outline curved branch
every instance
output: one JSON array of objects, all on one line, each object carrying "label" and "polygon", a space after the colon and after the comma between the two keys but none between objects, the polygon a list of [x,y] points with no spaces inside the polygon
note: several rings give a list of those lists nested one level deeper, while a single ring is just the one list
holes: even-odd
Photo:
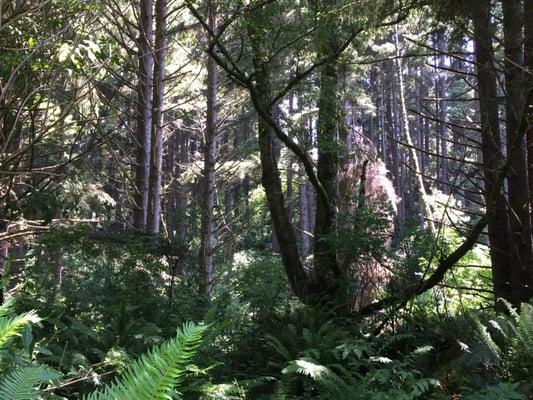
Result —
[{"label": "curved branch", "polygon": [[[368,305],[364,307],[356,313],[360,316],[367,316],[386,307],[396,304],[402,306],[415,297],[433,288],[441,282],[448,271],[453,268],[468,251],[472,249],[492,216],[489,212],[485,212],[475,225],[463,243],[445,258],[440,261],[437,268],[431,275],[416,286],[411,287],[405,292],[398,296],[391,296]],[[522,116],[518,133],[510,148],[505,162],[500,169],[494,187],[497,188],[501,185],[507,175],[510,163],[516,152],[520,148],[521,142],[527,131],[528,125],[526,109],[523,109]],[[527,106],[533,99],[533,89],[529,89],[524,104]],[[488,199],[493,198],[498,190],[493,190]]]}]

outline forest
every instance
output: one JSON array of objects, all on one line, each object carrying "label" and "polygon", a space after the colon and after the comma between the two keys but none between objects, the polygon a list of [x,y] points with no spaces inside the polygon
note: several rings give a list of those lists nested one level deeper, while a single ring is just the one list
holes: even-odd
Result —
[{"label": "forest", "polygon": [[533,0],[0,0],[0,400],[528,400],[533,400]]}]

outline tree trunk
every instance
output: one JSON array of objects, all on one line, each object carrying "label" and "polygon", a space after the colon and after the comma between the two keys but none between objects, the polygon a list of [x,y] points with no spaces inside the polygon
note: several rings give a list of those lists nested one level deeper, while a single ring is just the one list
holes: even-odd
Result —
[{"label": "tree trunk", "polygon": [[175,239],[178,245],[184,247],[186,246],[187,231],[189,222],[186,210],[187,210],[187,201],[186,192],[194,192],[194,183],[180,184],[179,180],[187,169],[189,162],[189,139],[187,131],[180,131],[179,146],[178,165],[176,169],[176,179],[177,181],[175,187],[175,203],[176,211],[174,216],[176,227]]},{"label": "tree trunk", "polygon": [[179,167],[175,167],[178,163],[179,151],[178,142],[179,130],[175,129],[170,135],[167,146],[167,153],[164,162],[164,169],[163,174],[166,178],[166,184],[168,187],[164,201],[164,211],[162,214],[165,218],[168,239],[173,243],[175,239],[177,210],[176,209],[176,203],[178,189],[177,180],[177,172],[175,175],[175,171],[179,171]]},{"label": "tree trunk", "polygon": [[136,141],[137,152],[136,157],[134,207],[134,227],[141,231],[145,231],[147,226],[150,165],[152,118],[153,67],[154,62],[152,50],[153,28],[153,5],[152,0],[140,0],[139,27],[138,51],[139,57],[137,114]]},{"label": "tree trunk", "polygon": [[[315,193],[312,185],[305,176],[300,176],[299,193],[299,198],[300,202],[299,206],[301,239],[301,252],[304,260],[312,254],[313,233],[314,229],[315,203]],[[313,137],[313,117],[309,116],[303,127],[305,145],[306,151],[310,151],[313,146],[312,135]]]},{"label": "tree trunk", "polygon": [[440,140],[440,155],[441,157],[439,161],[440,167],[438,176],[440,188],[444,193],[448,193],[448,162],[447,158],[448,154],[447,147],[446,109],[445,97],[446,89],[446,81],[444,68],[446,67],[445,62],[445,57],[443,54],[445,50],[445,41],[444,30],[440,30],[437,35],[437,48],[440,53],[438,63],[438,75],[436,85],[437,108],[438,110],[437,116],[439,120],[437,125],[438,129],[438,140]]},{"label": "tree trunk", "polygon": [[263,52],[263,47],[261,23],[263,9],[249,16],[247,23],[247,32],[251,42],[252,50],[252,59],[254,67],[256,82],[255,90],[252,94],[252,100],[256,109],[263,111],[258,113],[258,138],[261,166],[261,181],[264,188],[274,230],[278,240],[282,262],[292,290],[297,297],[304,302],[308,302],[311,291],[308,278],[300,258],[295,231],[286,208],[284,199],[274,143],[275,133],[272,127],[264,117],[263,112],[272,119],[272,110],[269,104],[272,94],[270,84],[272,77]]},{"label": "tree trunk", "polygon": [[233,227],[233,214],[234,210],[233,195],[234,193],[231,187],[224,190],[224,212],[226,231],[226,256],[228,264],[232,264],[234,256],[234,250]]},{"label": "tree trunk", "polygon": [[[533,87],[533,22],[533,0],[524,0],[524,40],[524,65],[527,70],[525,84],[531,91]],[[533,102],[526,105],[528,124],[528,128],[526,137],[527,143],[528,175],[530,203],[530,215],[531,213],[530,223],[533,227],[533,149]]]},{"label": "tree trunk", "polygon": [[387,86],[386,97],[388,100],[386,103],[385,119],[386,123],[388,140],[390,143],[387,147],[390,153],[390,157],[388,165],[388,169],[392,171],[393,181],[396,194],[399,200],[398,211],[396,218],[396,232],[401,232],[405,221],[405,198],[402,184],[398,140],[396,133],[396,130],[394,114],[394,96],[395,90],[393,82],[393,65],[392,61],[387,64]]},{"label": "tree trunk", "polygon": [[[201,293],[210,298],[212,292],[214,237],[214,223],[215,191],[216,178],[215,174],[216,152],[216,130],[217,116],[216,112],[217,100],[217,68],[215,60],[211,57],[207,58],[207,90],[206,94],[207,100],[206,126],[204,134],[204,143],[203,152],[204,160],[202,182],[202,205],[201,228],[201,239],[199,259],[200,265],[201,282],[200,289]],[[209,10],[209,25],[212,32],[216,31],[216,6],[214,1],[211,0]]]},{"label": "tree trunk", "polygon": [[405,139],[409,148],[410,156],[414,171],[416,188],[419,195],[419,200],[423,207],[425,218],[425,226],[434,236],[436,232],[433,220],[433,214],[429,203],[430,201],[426,192],[417,153],[414,142],[411,136],[407,111],[405,96],[405,90],[403,76],[398,34],[396,26],[395,38],[396,54],[396,64],[399,87],[400,102],[402,123],[400,125],[403,131]]},{"label": "tree trunk", "polygon": [[[325,291],[333,295],[338,290],[335,286],[341,273],[338,261],[335,243],[336,223],[336,208],[338,187],[339,149],[339,124],[342,124],[341,105],[338,96],[339,73],[336,59],[332,59],[320,67],[320,88],[318,102],[318,117],[317,140],[318,153],[317,176],[327,195],[327,201],[321,196],[317,196],[317,200],[314,239],[314,280],[330,286]],[[335,53],[338,47],[336,31],[336,21],[331,14],[337,5],[337,0],[321,0],[321,20],[318,30],[317,49],[318,59]]]},{"label": "tree trunk", "polygon": [[[518,306],[529,299],[533,294],[533,288],[529,288],[530,278],[533,273],[531,239],[531,223],[529,209],[529,198],[527,166],[526,139],[522,138],[519,146],[510,161],[508,179],[509,212],[512,274],[511,279],[512,303]],[[502,4],[504,23],[505,86],[506,96],[506,134],[508,152],[520,134],[520,125],[524,103],[522,93],[524,84],[522,69],[523,58],[522,45],[523,41],[522,30],[522,16],[521,0],[504,0]]]},{"label": "tree trunk", "polygon": [[[8,260],[9,254],[9,250],[10,246],[9,239],[0,240],[0,279],[3,281],[7,281],[5,274],[6,272],[6,264]],[[0,220],[0,234],[6,234],[9,232],[8,227],[8,223]],[[4,285],[0,285],[0,304],[4,304]]]},{"label": "tree trunk", "polygon": [[149,214],[148,229],[155,234],[159,234],[160,230],[161,198],[162,167],[163,153],[164,100],[165,80],[165,63],[167,48],[167,0],[156,0],[156,27],[155,50],[154,84],[153,99],[153,117],[151,159],[150,189],[149,192]]},{"label": "tree trunk", "polygon": [[481,130],[484,180],[484,190],[487,212],[489,218],[488,227],[494,291],[495,297],[511,300],[510,280],[511,276],[510,264],[509,223],[505,200],[503,184],[497,186],[497,178],[498,170],[505,161],[501,151],[501,145],[498,115],[497,90],[497,79],[493,64],[494,53],[490,31],[490,0],[483,0],[478,2],[472,10],[472,17],[474,28],[474,44],[476,61]]}]

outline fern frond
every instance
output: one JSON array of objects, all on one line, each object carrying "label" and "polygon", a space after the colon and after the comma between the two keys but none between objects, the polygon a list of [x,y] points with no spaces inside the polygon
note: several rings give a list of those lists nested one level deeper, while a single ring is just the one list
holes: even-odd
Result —
[{"label": "fern frond", "polygon": [[25,326],[31,323],[35,324],[41,321],[41,320],[37,315],[35,311],[31,311],[10,318],[5,316],[0,317],[0,348],[4,346],[13,336],[18,336]]},{"label": "fern frond", "polygon": [[265,334],[265,337],[267,341],[266,343],[269,348],[274,352],[283,358],[284,360],[289,361],[291,358],[289,350],[285,347],[281,341],[274,336],[269,334]]},{"label": "fern frond", "polygon": [[533,305],[528,304],[524,303],[521,308],[519,319],[517,326],[517,335],[522,345],[528,349],[533,350]]},{"label": "fern frond", "polygon": [[325,366],[317,364],[311,361],[303,359],[299,359],[290,362],[282,372],[284,374],[297,374],[310,377],[313,381],[330,390],[341,393],[349,386],[338,375],[329,368]]},{"label": "fern frond", "polygon": [[404,364],[409,366],[416,367],[416,366],[421,358],[428,355],[433,349],[433,347],[429,345],[425,345],[427,346],[421,346],[415,349],[406,356],[404,360]]},{"label": "fern frond", "polygon": [[481,391],[471,392],[464,395],[464,400],[503,400],[501,399],[510,400],[525,400],[526,398],[519,390],[519,383],[502,383],[504,382],[489,386]]},{"label": "fern frond", "polygon": [[4,302],[0,307],[0,318],[4,317],[10,313],[12,312],[13,307],[13,303],[12,299],[8,299],[4,301]]},{"label": "fern frond", "polygon": [[384,351],[401,342],[414,339],[416,337],[412,334],[405,334],[402,333],[398,334],[392,335],[386,338],[384,342],[378,350],[378,353],[383,353]]},{"label": "fern frond", "polygon": [[474,319],[475,324],[482,343],[485,347],[492,355],[496,360],[501,361],[501,350],[497,344],[496,344],[485,326],[478,320]]},{"label": "fern frond", "polygon": [[414,398],[424,395],[429,392],[433,388],[440,388],[441,384],[438,380],[431,378],[421,378],[416,380],[413,384],[413,388],[411,392],[411,397]]},{"label": "fern frond", "polygon": [[58,380],[61,376],[61,374],[55,371],[39,366],[30,366],[26,367],[20,367],[7,374],[2,380],[0,384],[0,398],[3,400],[31,400],[38,395],[38,387],[40,384]]},{"label": "fern frond", "polygon": [[519,323],[520,319],[520,316],[517,311],[512,305],[509,301],[503,298],[499,298],[497,302],[501,302],[505,307],[510,316],[513,318],[516,323]]},{"label": "fern frond", "polygon": [[122,378],[100,391],[95,392],[84,398],[88,400],[169,400],[174,390],[181,382],[187,365],[195,355],[201,341],[202,335],[207,327],[188,323],[178,330],[176,337],[154,348],[128,367]]}]

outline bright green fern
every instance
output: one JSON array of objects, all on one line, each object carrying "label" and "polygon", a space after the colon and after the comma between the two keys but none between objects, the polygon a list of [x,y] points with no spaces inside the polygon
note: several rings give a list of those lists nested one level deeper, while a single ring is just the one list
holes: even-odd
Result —
[{"label": "bright green fern", "polygon": [[0,306],[0,350],[0,359],[1,363],[0,376],[0,399],[5,400],[31,400],[35,398],[39,395],[39,387],[43,384],[58,380],[62,375],[59,373],[31,362],[31,360],[24,360],[28,364],[23,366],[17,365],[11,365],[9,361],[4,357],[6,353],[13,350],[14,346],[12,339],[20,334],[28,325],[37,323],[41,320],[34,311],[12,316],[12,303],[9,301]]},{"label": "bright green fern", "polygon": [[501,315],[485,324],[480,323],[478,320],[474,320],[476,325],[480,342],[488,352],[494,364],[498,365],[501,370],[507,370],[506,374],[510,374],[513,380],[525,382],[533,385],[533,306],[529,304],[522,304],[519,312],[512,307],[507,301],[499,299],[507,308],[507,315]]},{"label": "bright green fern", "polygon": [[25,367],[20,367],[8,373],[2,380],[0,384],[0,399],[5,400],[30,400],[36,397],[39,392],[38,388],[43,383],[47,383],[58,380],[62,375],[57,372],[53,371],[40,366],[29,366]]},{"label": "bright green fern", "polygon": [[37,323],[41,320],[34,311],[32,311],[11,317],[7,317],[13,308],[11,302],[6,302],[0,308],[0,348],[2,347],[12,338],[19,335],[28,324]]},{"label": "bright green fern", "polygon": [[178,330],[176,337],[154,348],[129,366],[121,379],[107,386],[103,390],[95,392],[84,398],[88,400],[167,400],[172,399],[176,389],[181,382],[187,366],[195,355],[202,339],[202,335],[206,328],[192,323],[188,323]]}]

